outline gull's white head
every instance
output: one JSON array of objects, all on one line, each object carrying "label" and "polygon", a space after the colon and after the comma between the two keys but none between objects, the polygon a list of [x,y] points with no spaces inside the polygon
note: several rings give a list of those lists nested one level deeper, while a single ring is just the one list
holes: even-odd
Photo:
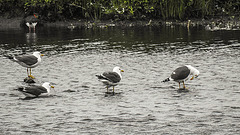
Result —
[{"label": "gull's white head", "polygon": [[114,67],[113,70],[113,72],[118,72],[116,73],[124,72],[124,70],[123,70],[119,67]]},{"label": "gull's white head", "polygon": [[52,86],[49,82],[45,82],[45,84],[44,82],[42,86],[47,89],[48,93],[50,93],[51,88],[54,88],[54,86]]},{"label": "gull's white head", "polygon": [[190,69],[190,73],[192,76],[190,80],[194,80],[193,79],[198,77],[200,73],[197,69],[190,65],[185,65]]},{"label": "gull's white head", "polygon": [[42,56],[44,55],[39,52],[33,52],[33,55],[39,58],[41,56]]},{"label": "gull's white head", "polygon": [[113,68],[113,72],[114,72],[118,73],[121,78],[122,78],[121,73],[119,72],[123,72],[125,71],[121,69],[121,68],[117,66]]}]

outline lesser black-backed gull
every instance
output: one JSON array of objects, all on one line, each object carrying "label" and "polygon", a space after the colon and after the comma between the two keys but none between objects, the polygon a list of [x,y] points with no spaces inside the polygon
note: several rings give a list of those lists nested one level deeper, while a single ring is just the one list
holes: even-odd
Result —
[{"label": "lesser black-backed gull", "polygon": [[106,84],[107,90],[108,93],[108,88],[112,86],[113,88],[113,94],[114,92],[114,86],[118,85],[118,84],[122,78],[122,76],[120,72],[124,72],[124,70],[123,70],[119,67],[114,67],[112,72],[105,72],[100,75],[95,75],[98,77],[99,81],[101,81],[105,86]]},{"label": "lesser black-backed gull", "polygon": [[[33,68],[37,66],[41,61],[41,56],[42,56],[44,55],[39,52],[35,52],[31,55],[15,56],[14,57],[10,56],[6,56],[10,59],[15,62],[16,62],[22,66],[27,68],[27,73],[28,77],[33,78],[34,80],[34,78],[31,74],[31,68]],[[30,74],[28,73],[28,69],[30,69]]]},{"label": "lesser black-backed gull", "polygon": [[197,69],[190,65],[187,65],[180,67],[174,70],[169,78],[166,79],[162,81],[164,82],[173,81],[175,81],[179,83],[179,90],[180,88],[180,84],[182,81],[183,85],[183,89],[186,89],[184,82],[188,80],[190,77],[190,80],[194,80],[193,79],[198,77],[200,73]]},{"label": "lesser black-backed gull", "polygon": [[45,93],[49,94],[52,87],[53,88],[55,87],[53,86],[48,82],[46,82],[41,85],[43,86],[30,85],[32,86],[23,87],[19,87],[17,90],[24,94],[26,97],[31,97],[29,98],[37,97],[43,93]]}]

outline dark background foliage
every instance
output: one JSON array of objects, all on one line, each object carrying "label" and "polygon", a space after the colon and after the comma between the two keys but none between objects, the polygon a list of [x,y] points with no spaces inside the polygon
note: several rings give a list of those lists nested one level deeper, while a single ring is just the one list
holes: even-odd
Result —
[{"label": "dark background foliage", "polygon": [[0,16],[8,18],[17,17],[25,17],[29,15],[33,15],[35,12],[42,20],[51,21],[74,19],[103,20],[107,19],[122,20],[137,20],[150,19],[160,19],[164,20],[171,19],[182,20],[186,20],[190,18],[210,18],[216,16],[226,16],[239,17],[240,11],[240,0],[0,0]]}]

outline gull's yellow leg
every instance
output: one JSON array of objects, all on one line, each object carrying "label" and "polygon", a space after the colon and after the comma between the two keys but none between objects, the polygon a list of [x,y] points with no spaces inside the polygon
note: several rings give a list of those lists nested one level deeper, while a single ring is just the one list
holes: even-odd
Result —
[{"label": "gull's yellow leg", "polygon": [[31,77],[32,79],[36,78],[31,75],[31,67],[30,69],[30,73],[29,77]]},{"label": "gull's yellow leg", "polygon": [[180,81],[179,83],[179,90],[180,88]]},{"label": "gull's yellow leg", "polygon": [[184,81],[183,83],[183,88],[186,89],[187,89],[185,86]]},{"label": "gull's yellow leg", "polygon": [[28,68],[27,69],[27,74],[29,78]]}]

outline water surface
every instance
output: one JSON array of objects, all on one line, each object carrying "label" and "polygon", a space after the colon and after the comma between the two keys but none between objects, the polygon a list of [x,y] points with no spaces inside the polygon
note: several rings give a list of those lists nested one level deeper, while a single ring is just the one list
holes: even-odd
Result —
[{"label": "water surface", "polygon": [[[122,28],[114,27],[70,30],[66,28],[46,27],[37,28],[36,33],[30,33],[23,29],[0,30],[0,79],[0,134],[6,134],[119,134],[217,134],[240,134],[240,76],[239,72],[240,62],[240,31],[206,31],[200,27],[195,27],[188,30],[184,27],[176,26],[174,27],[132,27]],[[18,55],[31,53],[35,51],[40,51],[44,54],[41,65],[33,69],[33,74],[37,79],[37,85],[49,80],[55,87],[55,91],[49,96],[43,96],[30,100],[20,100],[25,96],[13,89],[24,85],[23,80],[26,76],[26,69],[4,57],[4,55]],[[196,67],[201,73],[199,78],[186,82],[189,91],[180,91],[176,82],[161,83],[161,81],[167,78],[175,68],[187,64]],[[95,75],[107,71],[111,71],[114,66],[120,66],[125,70],[121,83],[115,87],[116,95],[105,94],[106,88],[96,79]]]}]

